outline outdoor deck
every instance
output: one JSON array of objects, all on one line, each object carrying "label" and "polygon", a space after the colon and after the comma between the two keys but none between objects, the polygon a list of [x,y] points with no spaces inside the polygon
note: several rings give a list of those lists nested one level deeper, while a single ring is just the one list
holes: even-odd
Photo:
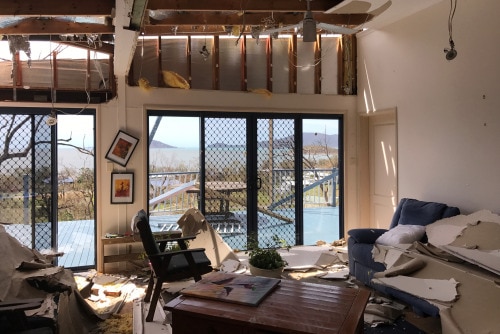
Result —
[{"label": "outdoor deck", "polygon": [[[59,222],[58,233],[59,246],[53,251],[64,252],[64,255],[58,258],[58,264],[67,268],[92,267],[96,266],[96,240],[94,220],[81,220],[79,221],[67,221]],[[340,238],[338,226],[339,216],[339,207],[334,207],[304,208],[304,245],[310,245],[315,243],[320,232],[321,239],[327,242],[331,242]],[[246,215],[235,213],[235,219],[228,223],[219,222],[214,224],[214,227],[229,244],[236,237],[246,233],[246,227],[244,223],[238,224],[236,219],[242,222],[246,220]],[[165,215],[163,216],[151,216],[151,226],[153,231],[178,229],[177,221],[181,215]],[[31,236],[31,225],[15,224],[17,225],[4,225],[7,232],[15,237],[23,244],[30,247],[31,239],[27,237],[19,238],[20,235]],[[46,229],[48,224],[38,223],[37,229]],[[270,229],[267,233],[281,233],[275,227]],[[46,245],[42,250],[50,250],[50,245]],[[333,228],[325,228],[333,224]],[[276,219],[271,217],[270,220]]]}]

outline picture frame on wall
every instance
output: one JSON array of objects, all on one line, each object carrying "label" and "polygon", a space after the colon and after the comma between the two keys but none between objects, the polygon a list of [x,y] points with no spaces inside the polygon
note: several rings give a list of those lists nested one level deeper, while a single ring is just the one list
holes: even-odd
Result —
[{"label": "picture frame on wall", "polygon": [[120,129],[106,155],[106,159],[113,161],[124,167],[126,166],[139,140],[123,131]]},{"label": "picture frame on wall", "polygon": [[133,203],[134,199],[134,173],[128,172],[121,173],[111,173],[111,204],[129,204]]}]

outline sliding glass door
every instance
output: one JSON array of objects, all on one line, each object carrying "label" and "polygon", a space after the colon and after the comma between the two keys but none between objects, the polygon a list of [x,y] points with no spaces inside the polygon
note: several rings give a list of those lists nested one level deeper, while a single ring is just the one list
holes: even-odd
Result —
[{"label": "sliding glass door", "polygon": [[[311,117],[268,114],[201,113],[181,114],[170,111],[149,111],[150,144],[149,155],[149,168],[150,210],[152,227],[161,230],[174,229],[176,220],[189,206],[196,206],[204,213],[206,218],[232,248],[245,249],[248,235],[256,235],[262,245],[270,244],[272,235],[278,235],[290,244],[313,244],[318,240],[331,242],[339,238],[342,222],[341,201],[341,178],[338,172],[341,150],[338,140],[342,126],[341,117]],[[198,138],[198,143],[194,144],[194,138]],[[185,155],[180,152],[192,152]]]},{"label": "sliding glass door", "polygon": [[60,253],[54,260],[57,264],[70,268],[86,268],[95,267],[95,239],[94,128],[94,114],[92,110],[83,111],[75,110],[52,110],[44,108],[0,108],[0,167],[2,175],[0,186],[0,206],[2,214],[0,221],[7,232],[27,247],[46,253]]}]

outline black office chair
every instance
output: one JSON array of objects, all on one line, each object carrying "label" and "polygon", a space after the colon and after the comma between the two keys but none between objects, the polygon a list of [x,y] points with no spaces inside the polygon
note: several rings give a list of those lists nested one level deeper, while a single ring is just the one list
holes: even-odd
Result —
[{"label": "black office chair", "polygon": [[195,281],[201,280],[201,275],[205,274],[212,271],[211,263],[205,253],[205,248],[187,249],[186,241],[195,239],[195,236],[168,239],[170,241],[178,243],[180,250],[169,251],[165,251],[165,242],[161,245],[156,241],[150,227],[147,215],[144,210],[140,210],[137,215],[137,222],[136,226],[139,231],[145,251],[149,259],[152,271],[150,280],[148,284],[144,301],[150,302],[150,306],[146,320],[148,322],[152,321],[155,313],[156,305],[159,299],[162,288],[163,282],[171,282],[193,277]]}]

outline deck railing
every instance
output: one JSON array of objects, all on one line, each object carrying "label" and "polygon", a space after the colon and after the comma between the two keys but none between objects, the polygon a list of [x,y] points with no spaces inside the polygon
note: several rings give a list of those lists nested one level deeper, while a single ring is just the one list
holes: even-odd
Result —
[{"label": "deck railing", "polygon": [[[194,191],[199,181],[199,172],[195,171],[189,171],[187,172],[175,172],[153,173],[149,174],[149,211],[153,215],[177,214],[182,213],[189,208],[198,206],[198,192]],[[303,172],[303,194],[304,206],[310,207],[321,206],[337,206],[338,196],[337,192],[338,172],[337,168],[331,169],[305,169]],[[274,208],[287,202],[295,196],[294,188],[295,184],[293,176],[294,171],[289,169],[276,169],[272,171],[271,190],[271,200],[270,209]]]}]

